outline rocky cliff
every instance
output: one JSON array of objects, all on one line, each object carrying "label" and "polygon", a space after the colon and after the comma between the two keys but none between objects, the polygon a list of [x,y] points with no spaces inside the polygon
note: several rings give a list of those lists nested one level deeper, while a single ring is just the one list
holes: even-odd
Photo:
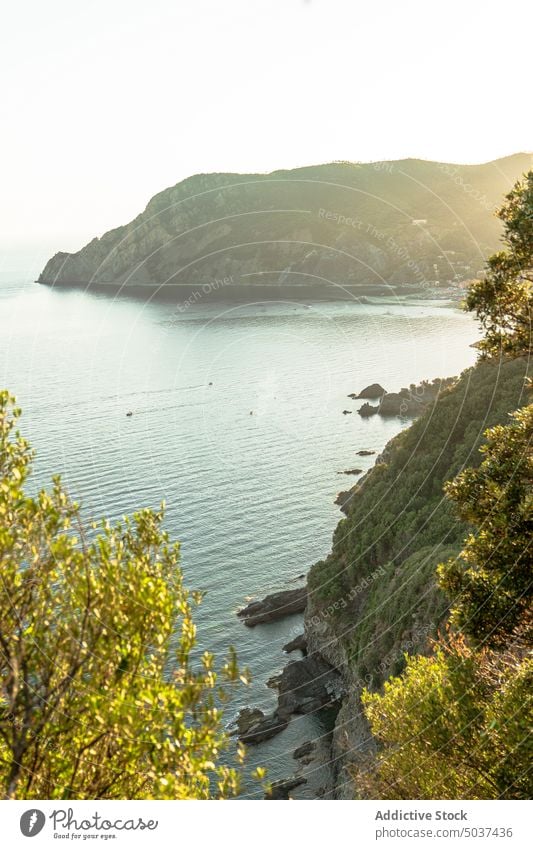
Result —
[{"label": "rocky cliff", "polygon": [[38,282],[51,285],[147,286],[162,293],[181,287],[194,287],[206,295],[223,294],[256,285],[294,290],[305,287],[342,297],[354,286],[411,285],[421,288],[476,276],[486,256],[498,247],[500,229],[492,211],[529,163],[529,157],[519,154],[482,165],[460,166],[414,160],[366,164],[338,163],[263,174],[203,174],[192,177],[156,195],[133,221],[96,238],[76,253],[57,253],[43,269]]}]

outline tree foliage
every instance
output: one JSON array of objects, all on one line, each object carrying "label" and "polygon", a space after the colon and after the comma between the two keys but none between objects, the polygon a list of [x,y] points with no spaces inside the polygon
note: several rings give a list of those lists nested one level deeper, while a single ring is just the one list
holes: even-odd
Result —
[{"label": "tree foliage", "polygon": [[459,557],[439,566],[440,584],[452,600],[452,623],[476,641],[491,645],[505,645],[513,633],[530,617],[533,592],[533,404],[514,413],[512,425],[494,427],[486,433],[486,442],[481,449],[484,459],[479,467],[465,470],[446,486],[446,491],[456,504],[461,518],[476,529],[467,538]]},{"label": "tree foliage", "polygon": [[511,425],[489,429],[480,467],[464,471],[447,487],[465,521],[473,526],[460,555],[439,568],[443,588],[452,596],[452,626],[460,629],[459,636],[453,633],[436,645],[433,657],[408,657],[404,674],[385,683],[383,694],[364,692],[363,701],[373,732],[383,746],[376,762],[356,778],[360,786],[380,798],[528,798],[533,788],[530,774],[533,686],[533,662],[527,650],[531,647],[531,617],[533,502],[533,404],[515,413]]},{"label": "tree foliage", "polygon": [[[24,492],[32,461],[31,449],[15,428],[19,414],[7,392],[0,392],[0,782],[5,798],[113,799],[118,798],[193,798],[226,797],[237,792],[238,771],[219,764],[219,755],[228,742],[221,728],[220,691],[212,655],[205,652],[196,666],[192,661],[196,633],[192,611],[201,598],[185,589],[179,565],[179,545],[171,543],[162,528],[163,512],[142,511],[114,526],[105,521],[87,537],[76,508],[56,478],[51,489],[32,497]],[[239,675],[233,654],[220,672],[233,682]]]},{"label": "tree foliage", "polygon": [[367,796],[378,798],[411,799],[468,799],[491,798],[528,799],[531,793],[531,747],[528,742],[532,719],[533,661],[527,657],[517,662],[516,651],[509,654],[472,650],[461,639],[452,639],[449,645],[438,647],[432,657],[409,657],[405,675],[385,683],[383,694],[364,692],[363,703],[374,734],[382,745],[376,762],[359,771],[355,782]]},{"label": "tree foliage", "polygon": [[506,197],[506,201],[498,214],[504,225],[504,242],[506,249],[495,254],[488,259],[486,277],[474,283],[468,292],[465,303],[467,309],[474,312],[480,321],[484,332],[484,339],[478,344],[483,356],[506,355],[517,355],[530,349],[533,333],[533,171],[529,171]]}]

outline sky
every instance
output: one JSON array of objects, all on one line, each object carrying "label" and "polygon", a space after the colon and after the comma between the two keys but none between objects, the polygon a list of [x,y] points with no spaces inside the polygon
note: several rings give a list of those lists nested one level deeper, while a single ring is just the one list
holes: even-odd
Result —
[{"label": "sky", "polygon": [[336,160],[369,161],[415,157],[450,162],[482,162],[533,148],[533,112],[531,108],[531,5],[521,0],[430,0],[127,0],[20,0],[0,5],[0,270],[41,265],[56,250],[77,250],[95,236],[132,219],[155,193],[194,173],[218,171],[257,172]]}]

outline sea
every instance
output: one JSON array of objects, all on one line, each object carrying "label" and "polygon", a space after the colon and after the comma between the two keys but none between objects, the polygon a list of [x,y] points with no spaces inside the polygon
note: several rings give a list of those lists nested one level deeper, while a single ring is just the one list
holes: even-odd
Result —
[{"label": "sea", "polygon": [[[422,380],[455,375],[474,363],[478,331],[471,317],[449,302],[387,297],[335,301],[299,302],[255,295],[244,302],[163,302],[139,295],[52,288],[3,275],[0,285],[0,385],[14,393],[23,411],[21,430],[36,451],[32,487],[47,485],[57,472],[73,499],[81,504],[84,517],[117,519],[142,507],[166,504],[165,528],[180,543],[186,585],[206,592],[196,616],[199,645],[223,659],[230,644],[236,648],[240,664],[252,672],[252,684],[235,689],[225,712],[228,729],[242,706],[258,707],[268,713],[276,706],[275,692],[265,683],[290,660],[281,647],[303,630],[301,615],[249,629],[237,617],[237,610],[253,598],[301,585],[307,569],[330,551],[332,532],[342,516],[334,498],[358,479],[342,472],[357,467],[366,473],[389,440],[410,422],[403,418],[360,417],[356,412],[361,403],[347,396],[376,381],[391,392]],[[292,753],[300,743],[328,734],[328,716],[296,716],[282,734],[248,751],[247,770],[261,762],[272,780],[294,773]],[[321,766],[306,792],[312,795],[327,779]],[[258,785],[246,782],[243,796],[261,797]],[[377,453],[358,457],[359,450]]]}]

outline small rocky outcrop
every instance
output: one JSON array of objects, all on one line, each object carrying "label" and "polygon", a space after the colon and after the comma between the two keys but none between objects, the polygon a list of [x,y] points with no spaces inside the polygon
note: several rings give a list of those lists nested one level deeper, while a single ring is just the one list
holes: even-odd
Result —
[{"label": "small rocky outcrop", "polygon": [[378,383],[374,383],[366,387],[357,395],[348,396],[357,399],[377,399],[381,398],[386,394],[386,390]]},{"label": "small rocky outcrop", "polygon": [[411,397],[407,394],[398,393],[389,393],[384,396],[379,406],[378,413],[383,416],[396,416],[400,415],[411,416],[416,416],[422,413],[425,405],[420,402],[416,397]]},{"label": "small rocky outcrop", "polygon": [[360,450],[355,453],[359,456],[370,456],[375,454],[376,452],[373,450]]},{"label": "small rocky outcrop", "polygon": [[302,633],[289,642],[283,646],[283,652],[290,653],[297,650],[303,651],[304,655],[307,651],[307,639],[304,633]]},{"label": "small rocky outcrop", "polygon": [[242,742],[249,744],[257,744],[265,741],[277,735],[287,727],[289,718],[278,715],[277,711],[270,715],[265,715],[260,709],[254,708],[245,708],[240,711],[236,721],[236,732]]},{"label": "small rocky outcrop", "polygon": [[264,797],[265,800],[289,800],[290,798],[289,793],[294,789],[299,786],[307,783],[307,779],[302,776],[293,776],[289,778],[276,781],[271,784],[269,789],[266,793]]},{"label": "small rocky outcrop", "polygon": [[363,417],[369,417],[376,414],[379,410],[379,406],[368,404],[370,403],[365,403],[358,409],[358,413]]},{"label": "small rocky outcrop", "polygon": [[342,491],[338,493],[334,503],[338,505],[343,511],[352,496],[352,490],[348,490],[346,491]]},{"label": "small rocky outcrop", "polygon": [[307,587],[302,587],[295,589],[282,591],[269,595],[262,600],[252,602],[244,608],[238,611],[238,616],[244,620],[244,624],[250,627],[260,624],[272,622],[291,614],[304,612],[307,601]]},{"label": "small rocky outcrop", "polygon": [[357,475],[361,474],[363,470],[361,469],[355,468],[353,469],[346,470],[341,473],[341,474],[348,475]]},{"label": "small rocky outcrop", "polygon": [[271,715],[265,715],[260,709],[247,707],[241,710],[235,722],[235,732],[241,741],[247,744],[256,744],[261,743],[277,735],[286,728],[293,714],[308,714],[336,704],[340,701],[343,693],[341,675],[320,656],[316,654],[289,663],[279,675],[273,676],[267,685],[278,690],[278,704],[276,709]]},{"label": "small rocky outcrop", "polygon": [[277,712],[280,717],[288,717],[294,714],[306,714],[315,712],[327,706],[331,706],[338,702],[342,694],[342,679],[338,672],[319,655],[315,654],[287,664],[281,674],[278,686],[278,705]]},{"label": "small rocky outcrop", "polygon": [[366,417],[376,414],[384,416],[398,416],[415,417],[422,414],[429,404],[435,401],[440,392],[454,382],[454,378],[442,380],[438,379],[432,382],[424,381],[417,385],[411,384],[409,388],[403,387],[398,393],[386,393],[382,396],[379,404],[375,406],[365,403],[358,411],[361,416]]},{"label": "small rocky outcrop", "polygon": [[240,736],[247,733],[254,725],[256,725],[266,717],[262,710],[255,708],[246,707],[241,709],[235,722],[235,726],[237,735]]},{"label": "small rocky outcrop", "polygon": [[345,410],[347,409],[343,410],[343,415],[353,414],[351,410]]}]

